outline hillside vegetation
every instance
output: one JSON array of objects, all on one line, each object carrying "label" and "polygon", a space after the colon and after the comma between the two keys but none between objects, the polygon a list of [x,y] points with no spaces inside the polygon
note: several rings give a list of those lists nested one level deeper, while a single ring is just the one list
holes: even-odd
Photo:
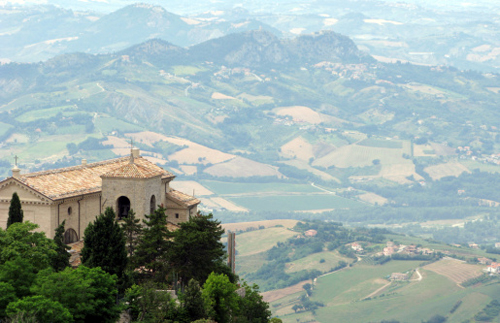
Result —
[{"label": "hillside vegetation", "polygon": [[[453,68],[381,63],[359,50],[349,38],[329,31],[283,40],[263,30],[225,36],[185,49],[157,39],[148,41],[113,54],[93,55],[77,53],[58,56],[45,62],[30,64],[13,63],[0,66],[0,174],[7,177],[14,155],[19,155],[23,172],[78,164],[82,158],[94,161],[128,154],[131,138],[143,154],[193,184],[184,187],[191,195],[196,188],[213,191],[202,198],[206,209],[218,210],[266,212],[289,211],[342,213],[344,209],[355,210],[351,218],[356,221],[369,211],[384,222],[395,214],[413,214],[406,219],[420,217],[412,207],[429,207],[425,214],[440,219],[450,212],[443,207],[471,207],[466,215],[462,209],[454,213],[458,219],[483,213],[483,207],[498,203],[497,197],[471,182],[471,177],[495,179],[485,172],[498,172],[499,130],[498,95],[488,89],[500,86],[498,75],[457,70]],[[222,189],[228,183],[264,184],[242,186],[232,193]],[[448,184],[449,176],[459,176],[457,180]],[[498,181],[492,180],[489,188],[496,187]],[[482,172],[468,177],[476,168]],[[497,212],[488,208],[488,215]]]},{"label": "hillside vegetation", "polygon": [[[422,322],[439,315],[451,322],[480,322],[490,315],[488,320],[497,319],[495,300],[500,299],[498,278],[483,275],[486,265],[478,264],[477,258],[486,256],[491,259],[498,259],[498,255],[466,247],[458,247],[420,238],[392,234],[388,231],[345,228],[338,223],[309,222],[301,221],[292,230],[280,227],[257,229],[259,222],[255,222],[253,230],[241,231],[237,236],[237,272],[244,277],[258,281],[265,291],[264,299],[270,301],[273,314],[279,316],[285,322],[305,322],[313,320],[320,322],[345,322],[356,316],[356,321],[369,322],[393,321],[406,322]],[[269,230],[282,231],[278,243],[257,238],[264,236],[273,236]],[[381,254],[387,245],[394,246],[394,254],[387,256]],[[250,254],[243,251],[250,246],[262,251]],[[316,230],[317,234],[313,236],[306,236],[307,230]],[[292,237],[287,239],[283,232],[290,232]],[[400,274],[402,278],[390,279],[395,274]],[[362,250],[353,249],[355,245],[362,246]],[[412,246],[416,248],[416,252],[408,251]]]}]

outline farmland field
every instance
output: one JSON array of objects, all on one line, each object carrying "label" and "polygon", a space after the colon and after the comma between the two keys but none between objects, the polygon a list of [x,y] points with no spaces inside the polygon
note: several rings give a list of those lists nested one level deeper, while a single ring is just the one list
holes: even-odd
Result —
[{"label": "farmland field", "polygon": [[[226,162],[214,165],[204,170],[204,172],[213,176],[220,177],[225,177],[225,176],[238,178],[236,177],[271,176],[280,178],[284,176],[277,171],[274,167],[245,158],[238,156],[232,159],[231,159]],[[174,155],[175,156],[182,154],[185,149],[178,152],[171,156],[171,159],[175,159]]]},{"label": "farmland field", "polygon": [[[260,253],[243,256],[237,255],[236,260],[236,270],[237,274],[242,275],[246,273],[250,273],[255,272],[259,269],[266,263],[265,252],[260,252]],[[239,244],[239,239],[238,242]]]},{"label": "farmland field", "polygon": [[307,161],[311,158],[315,158],[314,150],[313,146],[306,140],[301,136],[299,136],[281,147],[281,155],[286,158],[291,158],[295,159],[295,158]]},{"label": "farmland field", "polygon": [[462,164],[455,162],[448,162],[448,163],[430,166],[424,169],[425,172],[429,174],[430,177],[434,180],[438,180],[444,177],[453,176],[457,177],[464,172],[470,173],[470,171]]},{"label": "farmland field", "polygon": [[40,110],[35,110],[29,111],[17,117],[16,116],[16,120],[22,122],[29,122],[41,119],[54,117],[59,113],[63,113],[64,115],[85,114],[85,112],[78,111],[74,106],[59,106],[61,107],[56,107]]},{"label": "farmland field", "polygon": [[[327,251],[323,251],[325,252],[315,253],[308,256],[292,262],[286,265],[289,265],[286,270],[287,273],[296,272],[302,270],[307,270],[316,269],[322,272],[327,272],[332,268],[338,265],[339,261],[343,261],[348,263],[352,262],[352,259],[346,258],[335,252]],[[320,262],[323,258],[324,262]]]},{"label": "farmland field", "polygon": [[343,208],[350,208],[362,205],[358,202],[333,195],[327,194],[322,194],[320,195],[287,195],[273,196],[251,197],[234,197],[228,198],[232,201],[251,210],[258,211],[294,211],[317,210],[323,210]]},{"label": "farmland field", "polygon": [[492,164],[487,164],[476,161],[470,160],[460,160],[460,163],[467,167],[470,171],[473,171],[474,169],[478,169],[483,172],[498,173],[500,173],[500,166]]},{"label": "farmland field", "polygon": [[288,228],[292,228],[300,221],[289,219],[281,219],[277,220],[267,220],[247,222],[231,223],[225,223],[221,226],[227,231],[236,231],[240,230],[244,231],[250,228],[257,228],[262,226],[266,228],[275,227],[279,225]]},{"label": "farmland field", "polygon": [[425,269],[433,271],[450,279],[456,283],[459,284],[467,280],[474,278],[483,274],[482,270],[484,266],[474,265],[465,263],[461,261],[454,259],[443,259],[431,264],[424,267]]},{"label": "farmland field", "polygon": [[199,72],[206,70],[204,69],[193,66],[188,66],[178,65],[172,67],[173,73],[177,75],[194,75]]},{"label": "farmland field", "polygon": [[331,175],[326,172],[319,170],[316,168],[310,166],[307,161],[294,159],[296,160],[294,160],[282,161],[283,164],[289,165],[295,167],[299,169],[303,169],[321,178],[322,179],[327,181],[340,183],[339,179]]},{"label": "farmland field", "polygon": [[314,166],[328,167],[333,166],[342,168],[370,166],[374,160],[378,159],[382,165],[385,164],[411,164],[412,161],[402,158],[402,149],[371,147],[355,145],[350,145],[348,146],[344,146],[313,162]]},{"label": "farmland field", "polygon": [[261,95],[252,95],[247,93],[243,93],[239,95],[238,94],[238,98],[245,99],[251,102],[255,105],[259,105],[264,104],[273,103],[274,101],[273,97],[269,96]]},{"label": "farmland field", "polygon": [[138,131],[143,130],[143,128],[139,126],[131,124],[113,117],[100,116],[100,117],[95,119],[95,127],[99,129],[103,132],[108,133],[115,130],[119,130],[123,132],[127,132]]},{"label": "farmland field", "polygon": [[[395,272],[405,272],[416,268],[420,262],[416,261],[392,261],[382,266],[370,266],[358,265],[348,270],[337,272],[318,278],[318,285],[315,291],[314,299],[322,299],[325,305],[330,304],[363,298],[380,287],[381,284],[377,284],[371,288],[367,288],[359,289],[357,286],[368,280],[373,280],[383,278]],[[331,286],[335,286],[334,290]]]},{"label": "farmland field", "polygon": [[206,196],[213,195],[214,193],[199,183],[194,181],[173,181],[170,185],[172,186],[171,187],[182,192],[186,194],[191,194],[195,196]]},{"label": "farmland field", "polygon": [[285,241],[289,238],[293,236],[297,235],[297,233],[293,231],[287,229],[283,227],[274,227],[265,229],[247,232],[240,234],[238,234],[236,238],[238,242],[236,247],[239,257],[257,254],[268,250],[272,248],[276,243]]},{"label": "farmland field", "polygon": [[369,192],[358,196],[359,199],[363,201],[368,203],[373,204],[383,205],[387,203],[388,201],[387,199],[374,193]]},{"label": "farmland field", "polygon": [[[405,322],[419,322],[423,319],[427,319],[436,314],[446,314],[461,296],[457,293],[460,289],[451,282],[443,279],[438,275],[431,272],[423,272],[424,278],[421,282],[394,283],[386,290],[386,294],[373,299],[360,302],[356,302],[382,285],[382,280],[379,284],[375,284],[377,278],[381,279],[386,272],[403,272],[418,266],[418,262],[395,262],[386,266],[375,267],[371,270],[364,268],[367,273],[361,272],[349,273],[349,270],[340,272],[337,278],[324,286],[323,277],[319,279],[317,295],[312,300],[319,299],[320,293],[330,292],[335,297],[324,308],[320,308],[317,312],[317,321],[322,322],[347,322],[351,317],[369,318],[373,323],[386,319],[395,319]],[[335,273],[324,278],[334,277]],[[445,293],[450,296],[443,299]],[[356,276],[349,276],[356,273]],[[368,274],[373,274],[369,278]],[[342,290],[337,293],[337,289]]]},{"label": "farmland field", "polygon": [[206,187],[218,194],[222,195],[229,194],[254,193],[259,192],[297,192],[301,193],[322,192],[314,187],[308,184],[303,184],[273,183],[243,183],[227,182],[206,180],[202,180],[201,184]]},{"label": "farmland field", "polygon": [[401,149],[403,148],[402,142],[398,141],[383,140],[379,140],[371,138],[367,138],[358,143],[357,144],[361,146],[376,147],[382,148]]},{"label": "farmland field", "polygon": [[284,116],[290,116],[296,122],[304,122],[314,124],[318,124],[322,122],[326,122],[330,120],[328,116],[321,114],[315,111],[308,107],[302,106],[292,106],[290,107],[285,107],[277,108],[273,110],[277,115]]}]

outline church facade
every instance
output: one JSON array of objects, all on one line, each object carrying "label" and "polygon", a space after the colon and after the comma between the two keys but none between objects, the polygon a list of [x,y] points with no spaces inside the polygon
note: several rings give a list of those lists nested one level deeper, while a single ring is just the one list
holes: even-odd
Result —
[{"label": "church facade", "polygon": [[88,224],[108,207],[113,207],[118,219],[128,216],[128,210],[133,209],[138,219],[143,219],[145,214],[151,214],[160,204],[166,208],[168,222],[176,224],[186,221],[197,212],[197,207],[200,201],[194,197],[172,189],[169,183],[175,178],[173,174],[143,158],[137,148],[133,148],[130,156],[88,164],[84,161],[78,166],[25,174],[21,174],[17,166],[12,171],[14,175],[0,182],[0,227],[6,228],[10,201],[14,192],[19,195],[24,213],[24,220],[38,224],[48,237],[53,237],[58,225],[65,220],[65,243],[71,243],[83,239],[83,233]]}]

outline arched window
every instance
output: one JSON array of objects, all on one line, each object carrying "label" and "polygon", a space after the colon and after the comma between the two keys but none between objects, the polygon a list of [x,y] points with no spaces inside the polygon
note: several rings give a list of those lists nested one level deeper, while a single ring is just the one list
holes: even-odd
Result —
[{"label": "arched window", "polygon": [[75,230],[74,230],[70,228],[69,229],[68,228],[64,234],[64,243],[67,244],[68,244],[79,241],[78,240],[78,236]]},{"label": "arched window", "polygon": [[150,214],[153,214],[156,208],[156,200],[155,195],[152,195],[150,201]]},{"label": "arched window", "polygon": [[118,198],[117,203],[117,215],[119,219],[121,219],[127,217],[130,210],[131,206],[130,200],[126,197],[124,196],[122,196]]}]

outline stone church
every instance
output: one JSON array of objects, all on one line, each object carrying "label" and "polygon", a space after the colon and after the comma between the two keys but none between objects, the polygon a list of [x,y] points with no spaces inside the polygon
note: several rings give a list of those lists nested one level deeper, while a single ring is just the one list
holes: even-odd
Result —
[{"label": "stone church", "polygon": [[197,207],[201,200],[170,188],[170,182],[175,178],[173,174],[154,164],[141,156],[138,148],[133,148],[130,156],[87,164],[84,159],[81,165],[53,170],[22,174],[17,166],[12,169],[13,176],[0,182],[0,227],[6,228],[10,201],[14,192],[19,195],[24,213],[24,220],[38,224],[48,237],[54,237],[56,227],[65,220],[65,242],[70,243],[81,240],[85,227],[108,207],[112,207],[119,219],[127,216],[129,210],[133,209],[139,219],[144,218],[144,214],[150,214],[160,205],[165,206],[168,221],[175,224],[186,221],[197,212]]}]

